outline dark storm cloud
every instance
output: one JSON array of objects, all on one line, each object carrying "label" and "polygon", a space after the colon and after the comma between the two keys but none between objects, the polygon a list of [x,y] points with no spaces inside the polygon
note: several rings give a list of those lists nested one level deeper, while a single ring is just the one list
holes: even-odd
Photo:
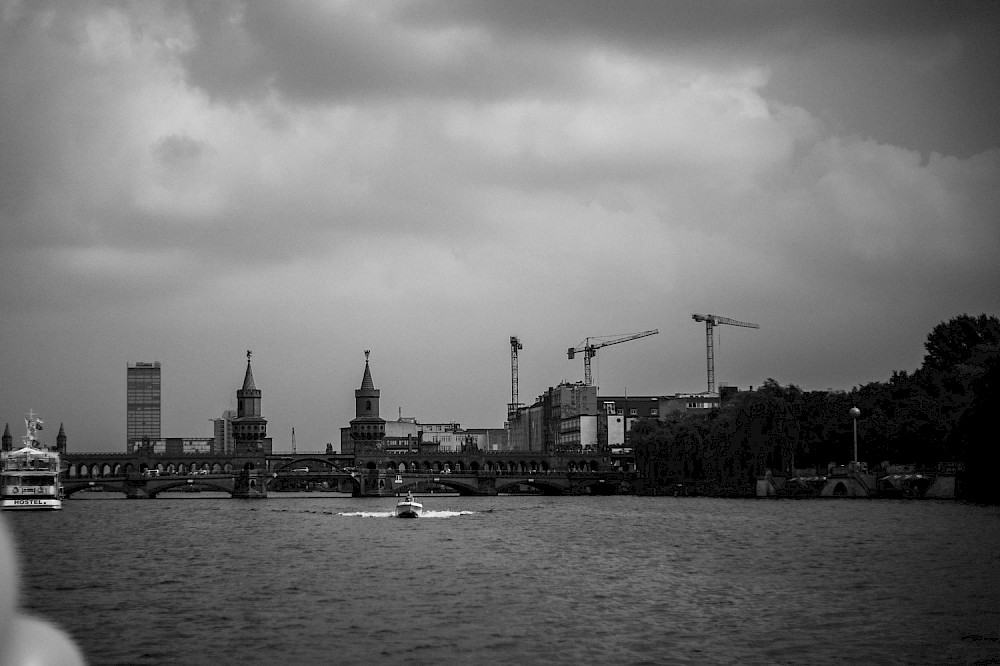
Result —
[{"label": "dark storm cloud", "polygon": [[[433,2],[0,2],[0,306],[19,323],[3,330],[0,376],[19,378],[0,387],[2,402],[16,404],[28,358],[45,363],[52,408],[31,404],[48,416],[70,411],[74,432],[101,432],[124,401],[112,396],[124,360],[163,360],[171,368],[174,396],[184,393],[170,435],[197,435],[228,401],[187,388],[234,371],[226,357],[235,348],[237,380],[245,348],[260,349],[261,382],[270,386],[268,416],[277,429],[324,443],[350,418],[360,350],[378,348],[384,395],[420,418],[456,419],[469,426],[495,426],[503,417],[509,378],[508,334],[525,339],[524,393],[579,375],[564,349],[584,337],[660,327],[659,349],[625,371],[626,349],[608,355],[610,386],[669,393],[703,387],[704,337],[689,315],[702,310],[762,323],[762,334],[740,336],[741,353],[724,345],[719,378],[754,385],[769,376],[815,388],[846,387],[917,366],[927,330],[956,313],[997,309],[1000,155],[995,146],[995,18],[986,5],[903,3]],[[87,407],[61,394],[63,366],[101,386]]]},{"label": "dark storm cloud", "polygon": [[936,2],[931,0],[883,2],[859,0],[802,3],[793,0],[660,2],[655,0],[627,2],[530,1],[425,2],[406,5],[400,13],[418,25],[475,25],[496,36],[498,42],[599,43],[610,49],[656,57],[662,55],[725,66],[737,63],[766,65],[773,73],[765,92],[782,102],[801,106],[832,123],[834,128],[909,147],[965,156],[1000,145],[1000,85],[996,85],[1000,62],[1000,4],[991,2]]},{"label": "dark storm cloud", "polygon": [[197,3],[191,6],[199,46],[185,56],[192,82],[212,94],[232,99],[260,96],[273,89],[294,100],[322,102],[405,96],[433,98],[465,97],[495,99],[522,90],[553,91],[580,83],[560,54],[548,51],[545,45],[525,44],[523,51],[506,51],[475,25],[443,26],[419,26],[401,21],[395,4],[373,3],[361,7],[319,3],[292,2],[288,3]]},{"label": "dark storm cloud", "polygon": [[264,3],[190,3],[198,45],[185,55],[191,82],[224,99],[256,98],[274,90],[291,99],[315,103],[396,97],[483,100],[523,97],[558,98],[589,86],[575,54],[581,49],[597,48],[638,57],[710,64],[719,69],[755,64],[772,72],[765,91],[781,102],[800,106],[830,122],[835,129],[922,150],[968,155],[1000,144],[1000,125],[992,121],[1000,111],[1000,86],[995,85],[1000,56],[995,44],[1000,25],[1000,12],[994,2],[801,2],[766,0],[759,2],[560,1],[542,2],[524,0],[512,2],[371,2],[362,7],[310,2]]}]

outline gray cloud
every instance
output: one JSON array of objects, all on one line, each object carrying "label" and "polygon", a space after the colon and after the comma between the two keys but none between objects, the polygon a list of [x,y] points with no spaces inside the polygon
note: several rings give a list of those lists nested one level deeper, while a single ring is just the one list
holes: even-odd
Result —
[{"label": "gray cloud", "polygon": [[[508,335],[520,334],[526,346],[520,386],[527,397],[583,371],[565,359],[565,348],[586,337],[660,328],[661,335],[602,355],[598,376],[608,391],[663,392],[698,390],[704,381],[704,337],[689,315],[698,310],[760,322],[760,332],[724,335],[719,350],[719,379],[749,386],[769,376],[814,388],[851,386],[919,365],[924,337],[936,323],[960,312],[997,311],[1000,169],[987,68],[996,56],[984,37],[997,20],[977,5],[738,3],[193,3],[7,3],[0,14],[0,127],[0,306],[18,325],[4,328],[0,403],[65,420],[84,448],[120,440],[121,368],[128,360],[161,360],[170,370],[167,430],[192,436],[227,407],[250,346],[277,440],[295,424],[301,446],[324,445],[349,418],[362,349],[372,348],[387,412],[498,427],[509,395]],[[102,388],[82,406],[60,394],[64,374]]]}]

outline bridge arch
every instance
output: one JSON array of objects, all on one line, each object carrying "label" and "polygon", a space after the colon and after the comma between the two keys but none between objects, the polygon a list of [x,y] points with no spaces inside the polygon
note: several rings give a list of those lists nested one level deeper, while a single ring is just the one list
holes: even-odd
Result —
[{"label": "bridge arch", "polygon": [[498,493],[506,491],[513,487],[524,485],[529,486],[538,490],[544,495],[552,496],[565,494],[565,489],[557,483],[548,481],[543,478],[519,478],[509,479],[497,478],[496,489]]},{"label": "bridge arch", "polygon": [[[459,493],[460,495],[467,496],[478,494],[478,488],[467,480],[452,478],[446,475],[434,478],[433,483],[439,486],[444,486]],[[393,490],[398,494],[416,490],[421,486],[429,482],[429,480],[424,478],[410,478],[404,480],[402,484],[394,486]]]},{"label": "bridge arch", "polygon": [[340,471],[334,461],[319,454],[314,456],[302,456],[301,455],[293,460],[285,460],[271,467],[272,472],[288,472],[297,467],[304,466],[310,467],[310,471]]},{"label": "bridge arch", "polygon": [[64,496],[68,498],[77,493],[95,488],[102,488],[107,491],[124,493],[125,489],[121,480],[104,480],[96,479],[86,484],[73,484],[68,486],[64,486]]},{"label": "bridge arch", "polygon": [[176,477],[178,478],[156,484],[156,486],[147,491],[150,498],[155,498],[161,493],[180,488],[196,487],[233,494],[233,486],[220,483],[207,479],[194,479],[183,477]]}]

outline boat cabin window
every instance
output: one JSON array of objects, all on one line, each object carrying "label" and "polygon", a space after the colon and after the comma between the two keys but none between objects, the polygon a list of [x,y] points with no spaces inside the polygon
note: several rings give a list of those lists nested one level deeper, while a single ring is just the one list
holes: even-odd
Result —
[{"label": "boat cabin window", "polygon": [[29,476],[9,475],[3,475],[3,485],[47,486],[56,485],[56,480],[54,476],[50,475],[33,475]]}]

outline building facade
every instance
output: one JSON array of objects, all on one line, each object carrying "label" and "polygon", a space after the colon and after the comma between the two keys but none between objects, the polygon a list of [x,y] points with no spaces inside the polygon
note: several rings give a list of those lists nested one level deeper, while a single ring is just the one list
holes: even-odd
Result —
[{"label": "building facade", "polygon": [[720,407],[719,393],[682,393],[669,396],[598,396],[596,387],[579,382],[574,384],[566,383],[551,387],[530,406],[520,408],[511,414],[507,426],[506,450],[549,454],[564,451],[604,451],[622,453],[627,447],[627,434],[635,422],[641,419],[664,420],[668,415],[676,413],[704,413]]},{"label": "building facade", "polygon": [[161,366],[159,362],[137,362],[127,366],[127,431],[126,438],[128,451],[133,452],[136,443],[145,440],[157,440],[161,438]]},{"label": "building facade", "polygon": [[598,409],[597,387],[580,382],[574,383],[563,383],[555,387],[551,387],[537,399],[533,405],[515,410],[508,422],[507,450],[512,451],[551,454],[563,451],[596,450],[601,447],[601,414]]},{"label": "building facade", "polygon": [[236,410],[225,410],[220,418],[213,420],[213,430],[214,440],[212,453],[231,455],[235,450],[235,443],[232,424],[237,415]]}]

